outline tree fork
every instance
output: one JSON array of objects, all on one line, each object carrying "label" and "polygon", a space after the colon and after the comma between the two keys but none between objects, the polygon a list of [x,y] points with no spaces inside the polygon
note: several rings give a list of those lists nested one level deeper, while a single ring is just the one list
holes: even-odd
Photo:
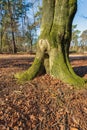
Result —
[{"label": "tree fork", "polygon": [[[72,85],[78,86],[82,86],[85,82],[85,80],[80,77],[76,75],[71,66],[69,62],[69,49],[71,38],[71,34],[72,22],[77,9],[77,0],[43,0],[43,15],[42,20],[41,31],[38,44],[37,45],[37,51],[36,56],[34,62],[30,68],[28,70],[21,74],[17,74],[16,77],[20,80],[30,80],[34,78],[41,70],[41,69],[50,75]],[[45,69],[42,69],[43,68]]]}]

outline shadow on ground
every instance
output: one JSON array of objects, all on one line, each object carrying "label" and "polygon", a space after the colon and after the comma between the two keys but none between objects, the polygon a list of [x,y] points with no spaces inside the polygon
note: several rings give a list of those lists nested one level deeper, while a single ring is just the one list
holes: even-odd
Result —
[{"label": "shadow on ground", "polygon": [[87,66],[80,66],[72,68],[74,69],[75,73],[81,77],[84,77],[87,73]]}]

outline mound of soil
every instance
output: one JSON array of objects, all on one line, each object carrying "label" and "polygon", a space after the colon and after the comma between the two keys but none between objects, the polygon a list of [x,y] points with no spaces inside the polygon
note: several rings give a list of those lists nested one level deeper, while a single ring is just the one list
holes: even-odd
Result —
[{"label": "mound of soil", "polygon": [[[18,84],[14,76],[15,73],[18,72],[25,70],[31,65],[34,58],[34,57],[27,56],[23,57],[13,57],[15,56],[11,57],[0,58],[0,130],[87,130],[87,89],[83,89],[79,90],[74,89],[73,86],[66,84],[57,79],[54,79],[50,76],[46,74],[46,75],[39,77],[38,77],[31,81],[23,84]],[[75,60],[71,59],[71,63],[75,70],[77,74],[82,76],[83,77],[87,78],[86,76],[87,70],[86,66],[87,64],[87,60]],[[81,66],[85,67],[83,72],[81,70]]]}]

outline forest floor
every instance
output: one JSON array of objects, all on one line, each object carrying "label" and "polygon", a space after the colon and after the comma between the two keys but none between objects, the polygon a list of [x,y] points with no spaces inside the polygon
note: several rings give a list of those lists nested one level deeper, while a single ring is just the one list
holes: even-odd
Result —
[{"label": "forest floor", "polygon": [[[31,66],[32,62],[34,59],[34,55],[30,55],[26,54],[28,55],[0,55],[0,130],[87,130],[87,90],[86,88],[78,90],[67,84],[65,84],[59,80],[58,79],[54,79],[48,75],[47,74],[40,77],[38,77],[31,81],[27,82],[23,84],[19,84],[14,77],[14,73],[21,72],[27,69]],[[77,74],[87,79],[87,55],[73,55],[71,56],[70,57],[70,61],[72,66]]]}]

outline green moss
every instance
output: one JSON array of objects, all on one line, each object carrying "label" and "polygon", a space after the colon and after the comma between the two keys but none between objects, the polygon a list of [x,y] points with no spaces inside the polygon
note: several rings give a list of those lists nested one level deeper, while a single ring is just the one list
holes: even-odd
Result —
[{"label": "green moss", "polygon": [[75,88],[79,88],[83,87],[85,83],[84,79],[83,79],[75,74],[73,70],[72,69],[72,73],[69,69],[68,64],[64,61],[63,54],[58,54],[60,55],[56,56],[53,62],[53,65],[51,69],[51,74],[52,76],[57,78],[63,81],[64,82],[69,84],[75,86]]},{"label": "green moss", "polygon": [[[71,66],[68,58],[66,54],[66,63],[69,71],[72,76],[74,77],[76,83],[77,81],[80,85],[78,86],[82,87],[85,83],[85,80],[77,75],[76,74]],[[82,86],[82,84],[83,84],[83,85]]]},{"label": "green moss", "polygon": [[69,4],[73,4],[77,3],[77,0],[69,0]]},{"label": "green moss", "polygon": [[17,73],[15,76],[15,78],[17,78],[19,82],[21,82],[33,79],[37,74],[41,65],[41,61],[40,60],[36,58],[33,63],[32,65],[28,70],[21,73]]}]

